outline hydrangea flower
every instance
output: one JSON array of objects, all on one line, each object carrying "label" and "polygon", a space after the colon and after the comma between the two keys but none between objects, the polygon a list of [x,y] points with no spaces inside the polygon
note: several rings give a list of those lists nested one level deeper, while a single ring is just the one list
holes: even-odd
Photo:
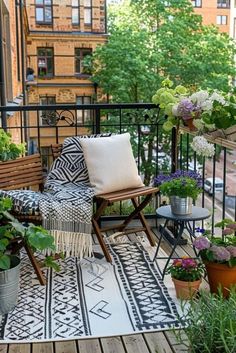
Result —
[{"label": "hydrangea flower", "polygon": [[231,254],[225,247],[221,246],[213,245],[210,249],[213,254],[214,254],[214,258],[218,261],[222,262],[227,261],[229,261],[231,257]]},{"label": "hydrangea flower", "polygon": [[205,249],[209,249],[211,244],[210,243],[210,242],[207,237],[202,236],[200,236],[194,240],[193,243],[193,244],[199,251]]},{"label": "hydrangea flower", "polygon": [[205,157],[210,157],[214,156],[215,152],[215,149],[213,144],[207,142],[207,140],[202,136],[195,136],[192,141],[191,146],[196,153],[197,155],[201,155]]}]

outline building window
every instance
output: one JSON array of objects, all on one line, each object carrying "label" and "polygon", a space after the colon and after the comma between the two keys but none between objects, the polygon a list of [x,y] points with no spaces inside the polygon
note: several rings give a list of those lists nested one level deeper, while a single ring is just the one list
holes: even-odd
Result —
[{"label": "building window", "polygon": [[193,0],[192,2],[192,6],[195,7],[202,7],[202,0]]},{"label": "building window", "polygon": [[92,21],[92,0],[84,0],[84,24],[87,25],[91,25]]},{"label": "building window", "polygon": [[72,25],[79,25],[80,21],[80,0],[72,0]]},{"label": "building window", "polygon": [[230,0],[217,0],[217,7],[220,8],[230,8]]},{"label": "building window", "polygon": [[86,48],[88,49],[75,48],[75,73],[78,74],[82,73],[86,74],[90,74],[90,73],[86,71],[83,67],[83,59],[88,55],[92,55],[92,49]]},{"label": "building window", "polygon": [[227,16],[225,15],[217,15],[217,22],[216,20],[217,25],[226,25],[227,23]]},{"label": "building window", "polygon": [[36,16],[36,23],[51,24],[52,22],[52,0],[35,0]]},{"label": "building window", "polygon": [[53,48],[38,48],[37,51],[38,71],[38,77],[52,77],[54,73],[53,56]]},{"label": "building window", "polygon": [[[56,111],[54,110],[43,110],[45,111],[40,111],[40,124],[43,125],[54,125],[56,122]],[[51,96],[48,95],[44,96],[40,96],[40,105],[55,105],[56,103],[56,98],[55,96]]]},{"label": "building window", "polygon": [[[77,124],[85,124],[91,121],[92,119],[92,110],[77,110]],[[89,96],[77,96],[76,100],[76,104],[78,105],[91,104],[91,97]]]}]

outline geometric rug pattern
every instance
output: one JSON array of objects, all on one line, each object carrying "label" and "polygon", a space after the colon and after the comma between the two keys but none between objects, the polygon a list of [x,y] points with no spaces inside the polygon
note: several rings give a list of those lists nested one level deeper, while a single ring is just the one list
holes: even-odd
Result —
[{"label": "geometric rug pattern", "polygon": [[111,265],[103,258],[86,258],[81,261],[75,257],[69,257],[61,261],[61,271],[56,273],[50,269],[44,270],[47,277],[47,286],[39,286],[27,256],[22,257],[19,300],[15,309],[3,317],[0,324],[0,343],[13,342],[30,342],[70,339],[76,339],[90,337],[112,336],[140,332],[157,331],[174,327],[180,327],[177,307],[160,276],[157,265],[150,258],[148,253],[140,243],[120,243],[107,245],[113,260]]}]

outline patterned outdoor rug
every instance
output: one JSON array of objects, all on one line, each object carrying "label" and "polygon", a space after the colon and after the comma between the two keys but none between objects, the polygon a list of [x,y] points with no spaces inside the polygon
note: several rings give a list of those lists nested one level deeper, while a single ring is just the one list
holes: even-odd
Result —
[{"label": "patterned outdoor rug", "polygon": [[81,261],[71,257],[61,261],[61,271],[57,273],[47,269],[47,286],[39,286],[27,257],[22,260],[19,300],[16,308],[2,319],[0,330],[1,343],[12,341],[25,342],[41,340],[52,340],[75,339],[89,337],[130,334],[137,332],[156,331],[180,326],[177,316],[177,306],[172,297],[172,288],[170,293],[162,281],[156,264],[152,262],[147,252],[140,243],[123,243],[108,245],[113,259],[113,265],[106,262],[104,258],[85,259]]}]

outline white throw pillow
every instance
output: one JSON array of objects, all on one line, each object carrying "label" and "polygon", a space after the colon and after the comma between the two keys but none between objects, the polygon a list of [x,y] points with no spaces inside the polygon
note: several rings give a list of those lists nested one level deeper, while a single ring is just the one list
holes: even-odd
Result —
[{"label": "white throw pillow", "polygon": [[88,172],[91,185],[95,187],[95,194],[97,195],[134,187],[142,187],[143,185],[142,181],[139,175],[133,154],[130,139],[130,134],[128,133],[117,135],[113,135],[109,137],[102,137],[94,139],[81,139],[80,141],[84,154],[85,161],[88,169]]}]

